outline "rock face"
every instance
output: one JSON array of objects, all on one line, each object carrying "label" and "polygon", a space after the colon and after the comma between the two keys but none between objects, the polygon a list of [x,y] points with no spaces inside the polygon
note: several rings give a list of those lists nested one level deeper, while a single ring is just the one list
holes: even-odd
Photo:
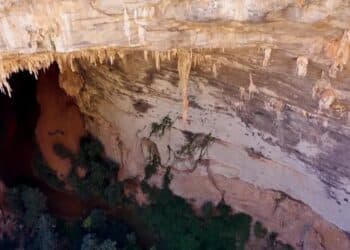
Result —
[{"label": "rock face", "polygon": [[[300,249],[350,249],[348,237],[341,230],[350,232],[350,164],[349,93],[350,73],[348,66],[350,46],[350,2],[345,0],[236,0],[150,0],[122,1],[102,0],[56,1],[52,0],[0,1],[1,23],[0,53],[2,57],[0,71],[3,90],[11,91],[6,79],[13,70],[26,69],[34,73],[56,61],[61,71],[60,86],[75,99],[85,117],[85,126],[103,141],[110,156],[122,163],[121,178],[143,178],[145,165],[152,155],[160,156],[162,167],[150,181],[157,185],[165,167],[171,167],[174,178],[170,186],[174,192],[191,200],[196,207],[208,199],[217,202],[223,198],[237,210],[248,212],[280,234],[280,238]],[[164,133],[151,133],[154,128],[164,129]]]},{"label": "rock face", "polygon": [[[189,110],[187,122],[183,120],[182,89],[178,84],[180,80],[176,58],[170,55],[170,60],[162,62],[158,71],[156,62],[146,61],[141,53],[125,54],[125,61],[116,61],[114,65],[103,64],[96,67],[84,61],[77,61],[77,71],[84,82],[76,98],[82,112],[87,115],[86,122],[87,128],[102,140],[110,156],[123,164],[120,178],[143,178],[145,165],[153,154],[160,155],[162,168],[158,171],[161,176],[165,167],[171,167],[174,178],[170,186],[174,192],[187,198],[197,207],[209,200],[218,202],[223,198],[238,211],[248,212],[280,234],[280,238],[301,249],[304,244],[318,244],[318,248],[310,247],[303,249],[345,249],[350,246],[346,235],[336,230],[332,223],[344,230],[349,231],[349,197],[347,186],[349,182],[348,163],[346,151],[349,147],[347,111],[335,109],[334,102],[328,110],[319,110],[318,99],[312,99],[312,90],[316,88],[311,76],[321,72],[317,65],[309,65],[309,73],[305,78],[291,77],[293,69],[288,68],[288,56],[281,51],[275,51],[276,60],[284,60],[275,70],[272,65],[267,73],[260,63],[254,66],[246,60],[263,61],[263,52],[254,49],[218,51],[201,51],[211,63],[201,63],[191,69],[188,85]],[[152,123],[165,124],[164,116],[174,122],[164,128],[164,134],[152,130]],[[159,177],[152,177],[151,182],[159,185]],[[212,139],[210,145],[203,140],[210,135]],[[288,85],[286,81],[294,82]]]},{"label": "rock face", "polygon": [[6,79],[14,71],[25,69],[35,72],[44,67],[48,67],[54,61],[63,62],[78,57],[94,57],[98,59],[105,57],[104,53],[97,53],[100,49],[111,48],[122,50],[128,48],[162,51],[179,48],[234,48],[259,47],[266,50],[264,65],[268,65],[268,58],[272,49],[281,49],[294,59],[298,58],[298,74],[305,75],[309,61],[322,64],[324,69],[333,77],[337,76],[347,63],[349,58],[349,15],[350,3],[345,0],[268,0],[264,1],[250,0],[239,0],[235,1],[223,0],[127,0],[122,1],[102,0],[65,0],[61,1],[49,0],[1,0],[0,5],[0,13],[2,17],[0,24],[1,37],[0,42],[0,51],[2,59],[0,70],[3,91],[11,91]]}]

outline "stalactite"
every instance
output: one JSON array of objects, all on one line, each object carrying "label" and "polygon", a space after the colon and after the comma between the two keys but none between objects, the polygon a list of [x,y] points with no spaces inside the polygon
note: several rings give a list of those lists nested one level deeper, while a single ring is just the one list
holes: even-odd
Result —
[{"label": "stalactite", "polygon": [[271,50],[271,48],[267,48],[264,50],[264,54],[263,67],[267,67],[269,63],[271,55],[272,48]]},{"label": "stalactite", "polygon": [[297,59],[296,65],[297,63],[296,69],[297,75],[301,77],[305,77],[307,73],[308,62],[308,58],[304,56],[299,56]]},{"label": "stalactite", "polygon": [[155,62],[155,63],[157,71],[161,70],[160,69],[160,52],[156,51],[154,52]]},{"label": "stalactite", "polygon": [[165,61],[169,59],[168,56],[167,52],[161,52],[160,55],[160,61]]},{"label": "stalactite", "polygon": [[240,88],[239,86],[240,98],[242,100],[244,100],[245,92],[245,88],[241,86]]},{"label": "stalactite", "polygon": [[[73,72],[76,70],[76,64],[73,62],[77,59],[85,60],[91,64],[96,66],[102,63],[108,62],[112,64],[115,60],[116,54],[125,66],[127,66],[126,55],[127,50],[123,49],[119,50],[115,48],[98,48],[93,49],[64,53],[58,53],[52,52],[32,54],[30,55],[20,55],[16,57],[0,57],[0,83],[1,92],[10,94],[11,89],[6,79],[10,77],[11,73],[23,70],[28,70],[31,74],[38,75],[39,70],[48,68],[52,63],[57,62],[60,70],[63,70],[64,67],[69,66]],[[190,63],[189,71],[193,64],[198,64],[209,61],[212,61],[211,57],[198,53],[192,53],[188,51],[174,49],[164,52],[154,52],[155,63],[157,70],[160,70],[161,64],[161,60],[171,60],[174,58],[178,57],[180,62],[184,61],[184,54],[188,55]],[[145,61],[148,61],[150,52],[146,50],[143,51]],[[218,65],[211,65],[214,74],[215,76],[215,69]]]},{"label": "stalactite", "polygon": [[135,22],[137,22],[138,16],[138,10],[136,9],[134,9],[134,16]]},{"label": "stalactite", "polygon": [[169,51],[171,50],[167,51],[167,57],[168,61],[171,61],[171,51]]},{"label": "stalactite", "polygon": [[142,10],[142,16],[143,18],[147,18],[148,16],[148,11],[146,7],[145,6]]},{"label": "stalactite", "polygon": [[108,50],[106,53],[109,61],[110,65],[113,65],[115,60],[115,54],[116,56],[115,51]]},{"label": "stalactite", "polygon": [[182,51],[178,53],[178,71],[180,80],[180,84],[182,91],[183,105],[182,118],[184,122],[187,122],[188,118],[188,108],[189,104],[188,95],[188,90],[189,80],[192,63],[192,53],[186,51]]},{"label": "stalactite", "polygon": [[143,53],[144,55],[144,59],[147,63],[148,61],[148,51],[146,50],[142,51],[145,53]]},{"label": "stalactite", "polygon": [[250,85],[249,83],[248,92],[248,99],[250,100],[252,96],[256,93],[258,93],[258,90],[256,86],[253,81],[252,75],[253,74],[249,73]]},{"label": "stalactite", "polygon": [[217,78],[217,74],[218,75],[216,63],[213,63],[212,68],[213,75],[216,79]]},{"label": "stalactite", "polygon": [[6,78],[4,78],[0,80],[0,92],[1,92],[8,95],[10,97],[11,97],[11,93],[12,91],[10,86]]},{"label": "stalactite", "polygon": [[138,34],[139,42],[141,45],[145,44],[146,38],[146,32],[145,28],[141,25],[138,25]]}]

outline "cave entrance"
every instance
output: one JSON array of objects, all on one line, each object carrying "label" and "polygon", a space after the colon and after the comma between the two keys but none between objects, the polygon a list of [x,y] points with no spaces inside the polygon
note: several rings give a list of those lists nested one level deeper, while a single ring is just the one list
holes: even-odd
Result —
[{"label": "cave entrance", "polygon": [[8,185],[16,184],[25,180],[32,176],[32,169],[33,159],[36,151],[35,130],[40,111],[40,107],[36,99],[37,79],[27,71],[23,71],[18,73],[14,73],[9,80],[12,90],[12,97],[0,93],[0,156],[0,178]]},{"label": "cave entrance", "polygon": [[81,135],[85,133],[80,112],[74,101],[59,87],[59,70],[57,65],[53,64],[47,70],[39,72],[38,80],[27,71],[12,74],[9,80],[10,85],[12,89],[12,97],[0,93],[0,180],[4,182],[7,187],[12,187],[20,185],[25,185],[38,188],[47,196],[47,204],[51,213],[62,217],[73,218],[77,218],[84,212],[86,204],[75,195],[65,191],[56,189],[47,184],[45,179],[39,176],[36,164],[39,153],[54,166],[58,167],[54,172],[61,173],[57,170],[64,170],[68,169],[67,162],[54,153],[52,148],[55,143],[62,143],[72,147],[72,145],[78,146]]}]

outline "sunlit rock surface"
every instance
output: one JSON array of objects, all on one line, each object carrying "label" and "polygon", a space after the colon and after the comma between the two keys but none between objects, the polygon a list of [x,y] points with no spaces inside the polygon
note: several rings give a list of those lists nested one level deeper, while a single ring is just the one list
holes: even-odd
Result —
[{"label": "sunlit rock surface", "polygon": [[[149,152],[159,152],[163,166],[171,166],[174,176],[171,186],[174,192],[189,199],[197,206],[208,199],[217,202],[223,197],[238,211],[248,212],[280,234],[280,238],[300,249],[349,249],[349,239],[343,231],[350,232],[350,136],[349,121],[350,73],[348,65],[350,45],[350,2],[345,0],[236,0],[127,0],[123,1],[101,0],[37,0],[0,1],[0,52],[1,58],[0,73],[3,92],[11,93],[6,79],[14,70],[27,69],[36,74],[39,69],[48,67],[53,62],[57,62],[61,71],[60,86],[75,99],[85,118],[85,126],[103,141],[110,155],[122,164],[121,178],[136,177],[142,179]],[[209,134],[215,139],[200,162],[197,155],[180,158],[175,156],[191,134],[203,136]],[[160,121],[167,115],[175,122],[161,137],[150,135],[151,123]],[[150,180],[157,184],[159,175]]]},{"label": "sunlit rock surface", "polygon": [[[313,81],[312,75],[322,71],[315,65],[310,66],[308,75],[302,79],[295,76],[294,68],[289,67],[294,61],[281,51],[276,51],[275,55],[283,62],[267,70],[259,64],[253,66],[248,59],[262,62],[264,53],[255,49],[217,51],[211,50],[199,52],[206,55],[210,61],[217,62],[215,75],[206,62],[192,68],[189,80],[189,100],[188,121],[183,121],[182,90],[180,86],[177,61],[170,57],[170,61],[164,59],[158,72],[154,61],[145,61],[142,53],[125,54],[125,61],[118,61],[111,65],[106,64],[95,67],[84,61],[77,62],[77,70],[84,82],[76,99],[83,113],[87,115],[86,124],[104,143],[110,156],[121,161],[122,169],[120,178],[142,177],[150,152],[159,152],[163,167],[170,166],[175,176],[171,186],[174,192],[191,200],[197,207],[207,200],[218,202],[223,198],[239,211],[249,212],[281,234],[281,238],[297,247],[303,244],[314,229],[322,237],[321,243],[331,250],[336,244],[340,249],[349,247],[347,237],[336,229],[333,224],[344,230],[349,230],[349,197],[347,189],[349,175],[347,153],[349,146],[347,111],[335,109],[334,104],[329,109],[320,111],[317,98],[312,98]],[[176,153],[189,141],[185,138],[191,133],[202,136],[210,133],[214,140],[198,163],[198,152],[188,157],[179,157]],[[167,114],[175,122],[170,129],[166,129],[163,136],[150,135],[152,122],[160,123]],[[346,99],[339,104],[346,107]],[[151,180],[158,184],[156,177]]]}]

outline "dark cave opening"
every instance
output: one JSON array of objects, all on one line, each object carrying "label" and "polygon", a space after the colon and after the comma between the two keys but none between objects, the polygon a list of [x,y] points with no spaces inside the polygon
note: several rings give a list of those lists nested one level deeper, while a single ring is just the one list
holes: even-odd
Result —
[{"label": "dark cave opening", "polygon": [[9,80],[12,90],[12,97],[2,94],[0,96],[0,114],[1,118],[0,123],[0,155],[0,177],[7,185],[11,185],[22,182],[32,175],[32,166],[34,157],[36,150],[35,129],[40,112],[40,107],[36,99],[37,79],[27,71],[23,71],[18,73],[13,74]]},{"label": "dark cave opening", "polygon": [[[85,203],[75,195],[65,191],[52,188],[38,175],[36,167],[38,156],[41,155],[38,138],[38,133],[45,134],[49,137],[58,137],[61,135],[50,135],[51,127],[47,124],[47,120],[54,124],[56,120],[52,121],[52,118],[44,119],[44,125],[38,130],[39,119],[42,119],[43,112],[49,113],[58,109],[66,114],[66,109],[63,107],[74,105],[71,101],[67,104],[67,100],[71,99],[60,88],[58,83],[59,71],[57,65],[52,65],[48,70],[39,72],[38,80],[32,75],[26,71],[15,73],[10,77],[9,82],[12,89],[12,97],[0,93],[0,181],[4,182],[5,186],[9,188],[21,185],[25,185],[38,188],[47,196],[47,204],[50,211],[55,215],[67,218],[76,218],[85,212]],[[47,96],[44,102],[38,96]],[[50,147],[50,144],[44,144],[45,147]],[[54,100],[48,103],[47,100]]]}]

